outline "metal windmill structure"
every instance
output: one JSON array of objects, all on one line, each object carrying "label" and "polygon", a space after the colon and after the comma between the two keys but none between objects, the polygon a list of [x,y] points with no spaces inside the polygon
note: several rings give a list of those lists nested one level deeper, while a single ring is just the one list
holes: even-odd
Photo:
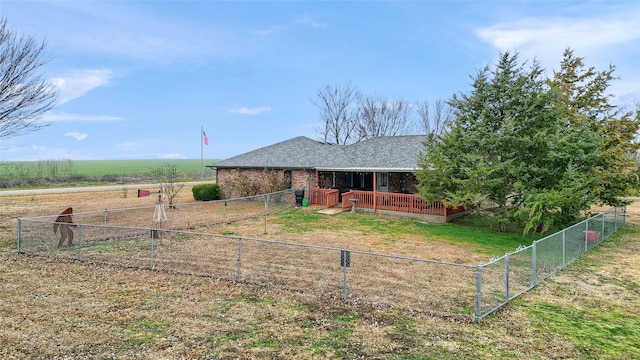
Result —
[{"label": "metal windmill structure", "polygon": [[158,199],[157,203],[155,207],[151,229],[152,227],[151,236],[154,238],[161,238],[168,229],[167,218],[163,201],[165,197],[165,189],[163,185],[158,195]]}]

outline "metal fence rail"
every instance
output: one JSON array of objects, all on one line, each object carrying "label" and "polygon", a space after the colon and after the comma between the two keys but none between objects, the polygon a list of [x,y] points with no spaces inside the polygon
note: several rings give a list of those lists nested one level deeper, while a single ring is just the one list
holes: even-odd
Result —
[{"label": "metal fence rail", "polygon": [[224,280],[315,294],[322,297],[338,298],[398,306],[444,316],[478,321],[561,269],[619,229],[625,224],[625,209],[616,208],[600,214],[482,265],[466,265],[369,252],[255,238],[204,233],[190,230],[204,219],[209,222],[264,216],[265,233],[267,213],[273,214],[288,207],[291,193],[282,193],[279,199],[272,194],[242,200],[178,206],[184,213],[176,211],[171,228],[157,232],[146,225],[139,226],[131,216],[141,211],[148,217],[150,208],[113,210],[73,215],[76,226],[73,246],[58,247],[51,230],[56,216],[18,219],[17,252],[49,257],[212,277]]}]

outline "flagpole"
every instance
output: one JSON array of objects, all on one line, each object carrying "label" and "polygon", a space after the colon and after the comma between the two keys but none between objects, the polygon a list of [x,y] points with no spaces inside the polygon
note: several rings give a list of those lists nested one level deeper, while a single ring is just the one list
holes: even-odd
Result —
[{"label": "flagpole", "polygon": [[202,125],[201,128],[201,180],[203,180],[203,158],[204,140],[204,131]]}]

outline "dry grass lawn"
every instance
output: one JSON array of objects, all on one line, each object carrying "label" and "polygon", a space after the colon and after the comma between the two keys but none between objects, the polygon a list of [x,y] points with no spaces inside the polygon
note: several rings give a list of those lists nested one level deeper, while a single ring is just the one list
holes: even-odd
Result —
[{"label": "dry grass lawn", "polygon": [[[640,262],[639,225],[632,225],[555,276],[479,324],[463,322],[404,309],[341,301],[274,289],[268,289],[198,277],[69,262],[55,262],[42,258],[15,255],[16,218],[52,214],[73,205],[75,212],[152,205],[153,199],[124,196],[124,191],[94,193],[0,197],[0,359],[251,359],[364,358],[368,359],[471,358],[576,358],[640,359]],[[450,245],[418,247],[410,241],[390,242],[383,238],[363,236],[355,245],[369,251],[419,254],[456,261],[467,256],[463,249]],[[312,242],[321,237],[329,246],[344,239],[328,232],[295,237],[300,241]],[[630,223],[640,220],[640,206],[629,207]],[[191,201],[190,189],[184,188],[177,203]],[[276,236],[278,231],[270,227],[269,236]]]}]

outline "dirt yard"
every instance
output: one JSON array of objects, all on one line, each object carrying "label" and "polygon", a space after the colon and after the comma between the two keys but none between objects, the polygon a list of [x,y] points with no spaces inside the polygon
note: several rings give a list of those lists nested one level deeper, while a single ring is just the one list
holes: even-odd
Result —
[{"label": "dirt yard", "polygon": [[[16,218],[57,213],[72,205],[74,212],[153,205],[153,197],[136,198],[134,192],[121,191],[0,197],[0,357],[8,359],[159,359],[316,358],[574,358],[637,358],[637,335],[618,336],[607,352],[589,348],[580,340],[530,315],[544,305],[554,309],[594,308],[615,313],[640,313],[640,259],[637,232],[628,233],[618,245],[604,244],[597,254],[589,254],[579,271],[567,269],[479,325],[383,306],[343,302],[338,299],[324,299],[274,288],[266,289],[207,278],[87,264],[73,261],[58,262],[15,254]],[[418,256],[422,250],[431,258],[438,251],[454,260],[463,255],[460,248],[410,248],[410,242],[389,244],[386,240],[366,237],[358,246],[369,251],[410,251]],[[629,221],[636,224],[640,218],[640,206],[629,206]],[[190,189],[184,188],[177,203],[192,201]],[[608,334],[595,334],[605,341]],[[317,239],[315,234],[303,242]],[[599,316],[589,315],[590,322]],[[270,230],[269,237],[278,233]]]}]

